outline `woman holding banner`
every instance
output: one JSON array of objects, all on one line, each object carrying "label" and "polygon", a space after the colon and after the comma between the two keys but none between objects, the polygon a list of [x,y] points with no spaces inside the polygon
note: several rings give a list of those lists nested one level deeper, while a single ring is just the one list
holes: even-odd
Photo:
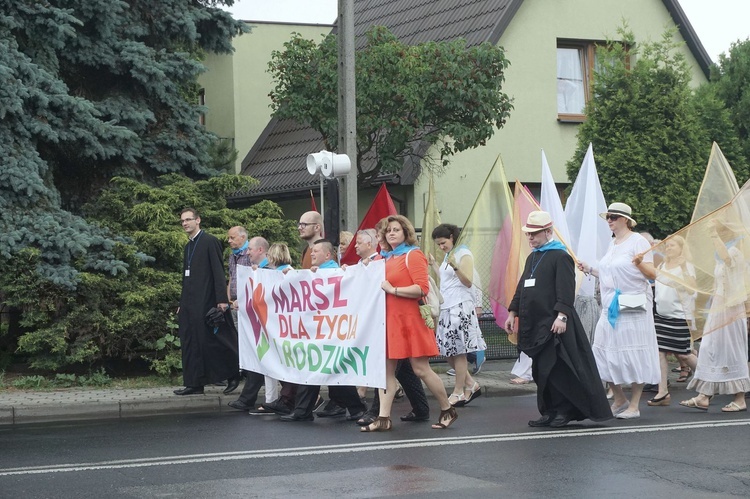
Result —
[{"label": "woman holding banner", "polygon": [[[658,384],[660,379],[659,357],[652,308],[653,299],[649,279],[655,279],[655,271],[649,245],[644,237],[631,230],[636,224],[630,205],[617,202],[609,205],[607,212],[599,215],[606,219],[614,237],[606,253],[596,267],[579,261],[578,269],[599,277],[602,305],[602,313],[596,327],[592,348],[601,379],[613,385],[614,400],[611,407],[613,415],[619,419],[632,419],[640,417],[639,404],[645,383]],[[627,400],[622,387],[625,383],[631,385],[631,400]]]},{"label": "woman holding banner", "polygon": [[431,427],[435,429],[445,429],[455,422],[458,416],[455,409],[450,404],[441,378],[430,367],[429,358],[439,354],[433,331],[426,324],[420,313],[418,301],[429,291],[427,257],[418,249],[414,227],[404,215],[387,216],[387,223],[382,226],[380,235],[383,255],[386,261],[386,278],[381,287],[386,293],[386,390],[379,391],[380,405],[379,416],[374,422],[360,429],[365,432],[388,431],[392,426],[390,414],[397,385],[395,370],[399,359],[409,359],[414,372],[424,383],[439,402],[441,410],[438,422]]},{"label": "woman holding banner", "polygon": [[460,230],[455,224],[439,224],[432,232],[432,239],[446,256],[439,267],[431,254],[430,263],[440,279],[440,290],[444,300],[441,307],[436,336],[440,354],[446,357],[448,362],[455,371],[455,388],[448,399],[453,407],[462,407],[481,395],[481,388],[468,372],[467,353],[487,349],[479,327],[472,288],[474,271],[473,256],[465,245],[455,246]]}]

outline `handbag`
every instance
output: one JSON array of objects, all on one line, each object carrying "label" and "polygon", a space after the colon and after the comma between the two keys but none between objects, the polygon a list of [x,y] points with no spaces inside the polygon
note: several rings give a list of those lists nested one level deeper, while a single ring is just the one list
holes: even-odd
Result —
[{"label": "handbag", "polygon": [[[423,294],[422,298],[418,301],[421,316],[425,320],[425,324],[431,329],[435,329],[435,324],[440,316],[440,306],[444,301],[439,289],[439,288],[433,278],[428,273],[428,290],[427,294]],[[406,265],[408,270],[408,258],[410,251],[406,257]]]},{"label": "handbag", "polygon": [[619,309],[621,312],[632,311],[646,311],[647,298],[645,293],[639,293],[635,294],[620,294],[618,299],[619,301]]}]

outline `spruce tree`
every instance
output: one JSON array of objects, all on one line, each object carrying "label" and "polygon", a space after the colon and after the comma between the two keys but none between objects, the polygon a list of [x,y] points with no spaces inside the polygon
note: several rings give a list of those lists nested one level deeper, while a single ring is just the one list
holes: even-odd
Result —
[{"label": "spruce tree", "polygon": [[163,173],[178,173],[199,179],[215,175],[209,151],[216,138],[199,124],[195,77],[204,69],[199,59],[204,51],[230,53],[232,37],[245,30],[242,24],[214,5],[234,3],[230,0],[153,0],[148,2],[108,0],[46,0],[0,0],[0,184],[0,263],[12,264],[12,259],[27,250],[39,251],[37,270],[41,278],[70,289],[76,287],[80,270],[98,270],[113,275],[127,271],[129,264],[113,252],[117,239],[104,229],[91,225],[78,215],[79,208],[90,199],[116,174],[148,181]]}]

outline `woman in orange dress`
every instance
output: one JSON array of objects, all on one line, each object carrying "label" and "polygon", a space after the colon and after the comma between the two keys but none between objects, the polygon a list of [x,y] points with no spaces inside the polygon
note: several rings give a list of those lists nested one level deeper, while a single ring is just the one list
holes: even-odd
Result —
[{"label": "woman in orange dress", "polygon": [[386,278],[381,287],[386,293],[386,335],[387,341],[386,390],[380,390],[380,410],[378,418],[371,424],[360,429],[366,432],[391,430],[390,412],[397,387],[395,372],[398,359],[409,359],[414,372],[424,383],[439,402],[441,410],[438,422],[431,427],[435,429],[446,429],[457,419],[457,412],[449,403],[446,391],[441,379],[430,367],[429,358],[439,354],[433,330],[427,327],[420,313],[418,302],[429,291],[427,258],[416,246],[416,237],[414,228],[407,218],[400,215],[387,216],[387,223],[381,230],[381,243],[386,261]]}]

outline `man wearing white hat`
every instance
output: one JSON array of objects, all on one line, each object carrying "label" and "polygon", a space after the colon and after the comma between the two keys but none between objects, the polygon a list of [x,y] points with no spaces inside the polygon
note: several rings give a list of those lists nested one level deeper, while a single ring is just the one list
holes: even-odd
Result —
[{"label": "man wearing white hat", "polygon": [[522,227],[532,248],[509,309],[509,316],[505,324],[506,331],[514,332],[518,317],[518,347],[532,359],[532,374],[538,388],[537,403],[542,417],[528,422],[531,427],[563,427],[573,420],[591,419],[597,421],[610,419],[612,415],[584,329],[573,307],[575,296],[575,277],[573,260],[562,243],[553,239],[553,223],[548,212],[534,211],[529,214],[526,225]]}]

